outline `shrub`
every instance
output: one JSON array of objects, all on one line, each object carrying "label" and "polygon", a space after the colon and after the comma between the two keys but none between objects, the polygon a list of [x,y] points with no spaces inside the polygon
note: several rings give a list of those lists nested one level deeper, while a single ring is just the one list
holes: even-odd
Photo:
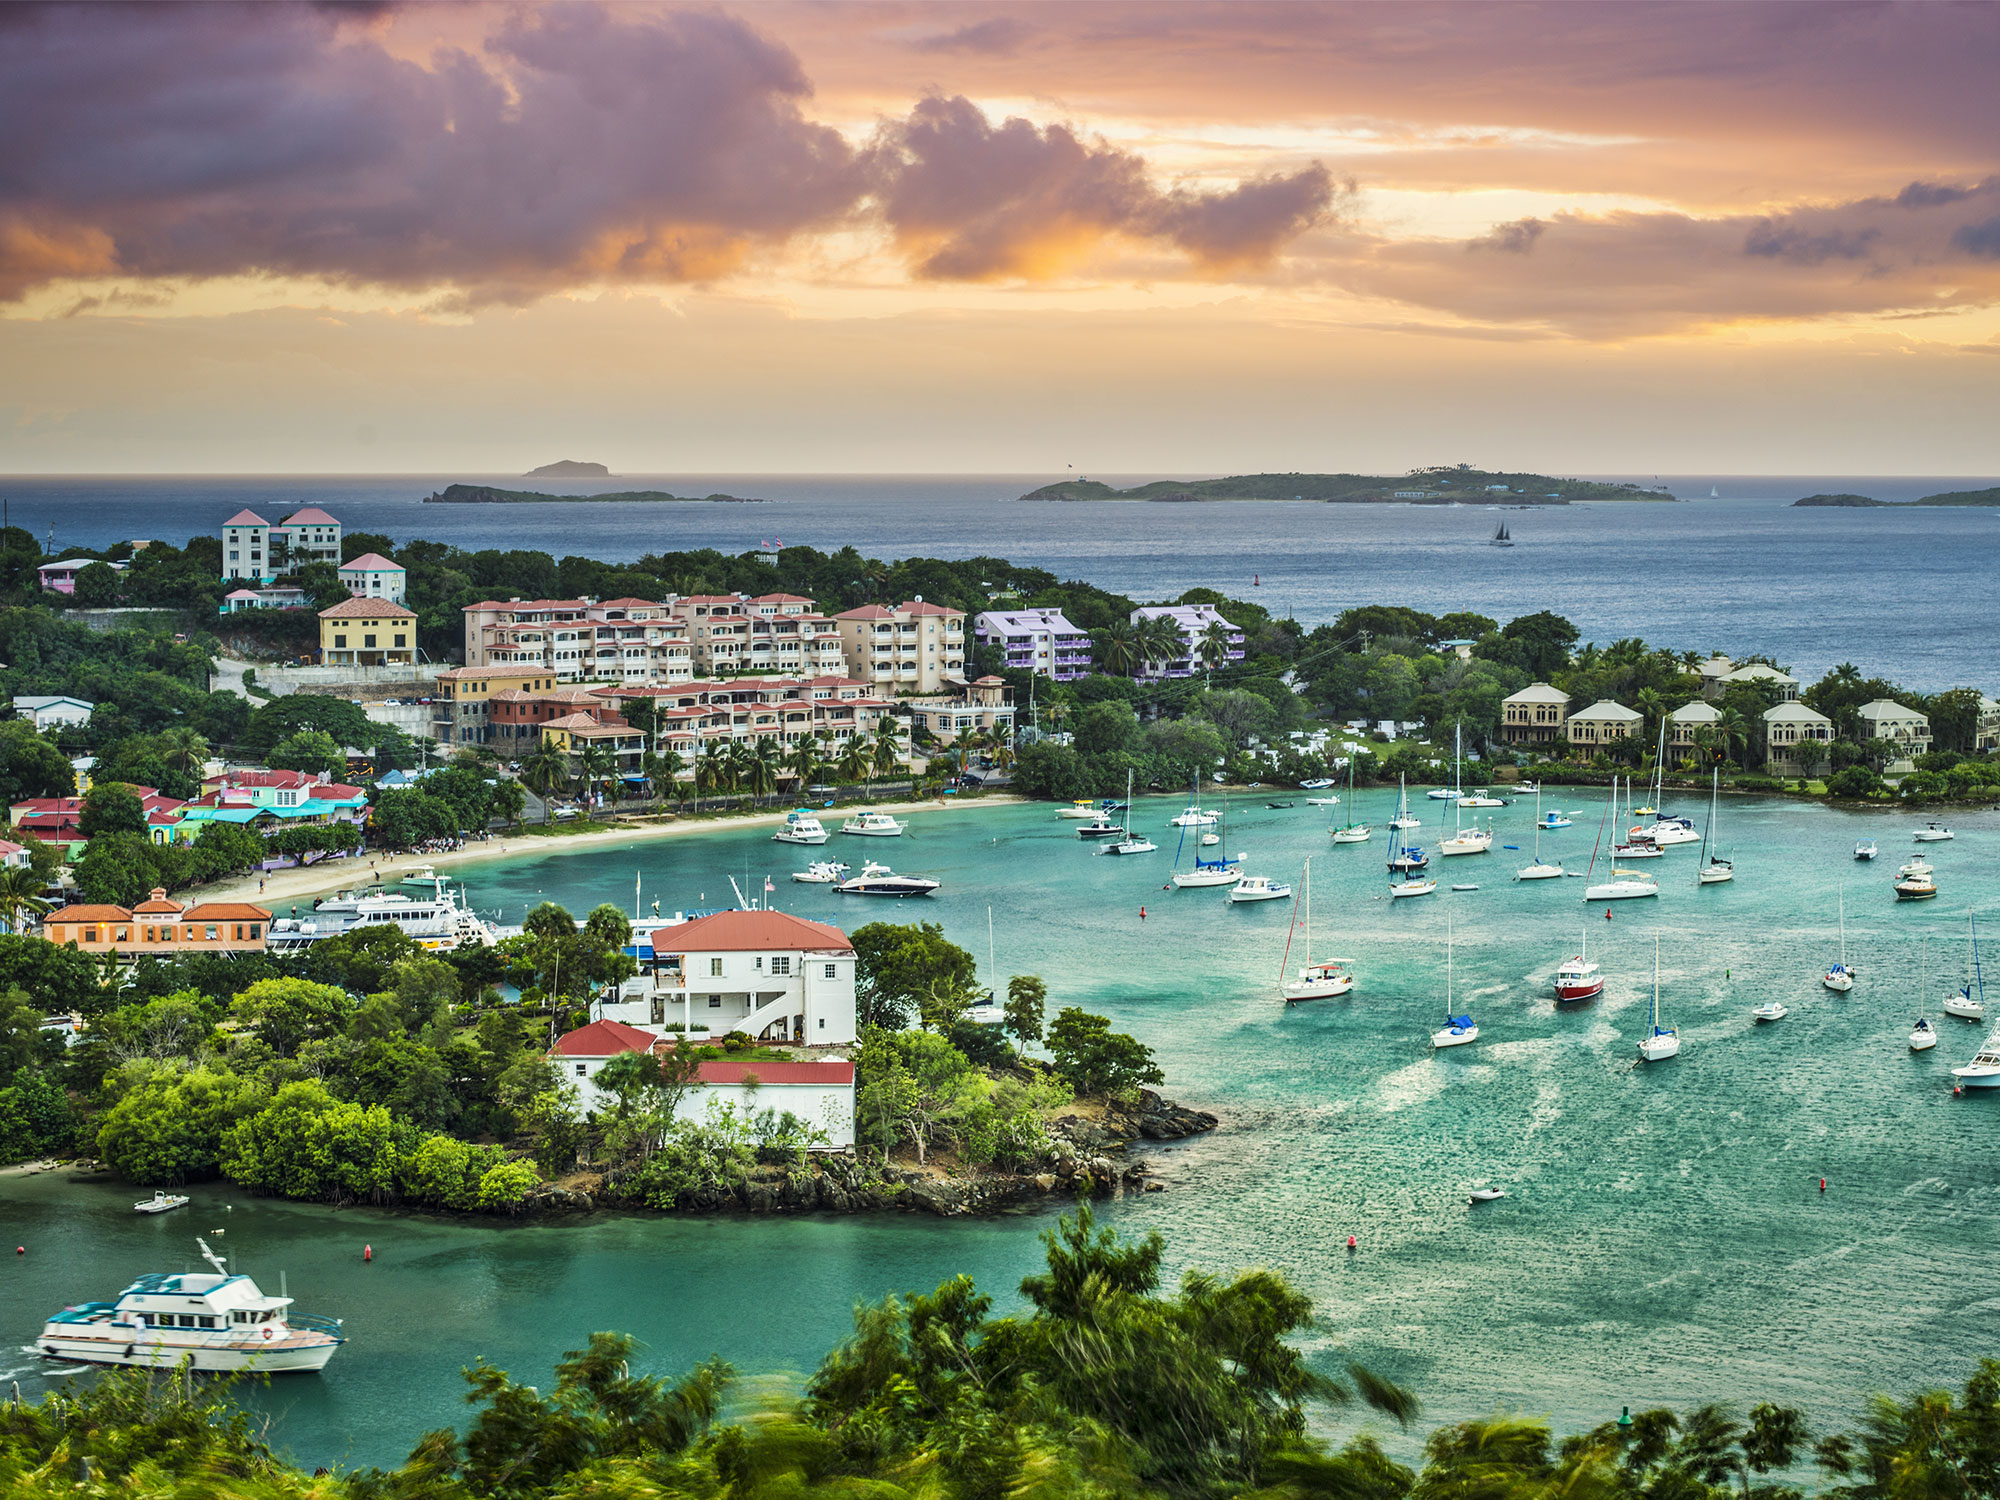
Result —
[{"label": "shrub", "polygon": [[479,1179],[478,1206],[487,1211],[518,1211],[528,1193],[541,1184],[542,1178],[532,1162],[525,1160],[503,1162],[487,1170]]}]

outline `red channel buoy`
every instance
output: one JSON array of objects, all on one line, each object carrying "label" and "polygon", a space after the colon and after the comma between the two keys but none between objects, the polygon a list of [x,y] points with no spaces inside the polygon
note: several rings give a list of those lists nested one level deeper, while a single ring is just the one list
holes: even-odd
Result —
[{"label": "red channel buoy", "polygon": [[17,1246],[17,1255],[25,1255],[25,1246]]},{"label": "red channel buoy", "polygon": [[365,1263],[372,1261],[372,1245],[364,1245],[364,1250],[363,1259]]},{"label": "red channel buoy", "polygon": [[1357,1250],[1357,1237],[1351,1234],[1347,1240],[1346,1248],[1350,1251]]},{"label": "red channel buoy", "polygon": [[1819,1181],[1819,1190],[1822,1195],[1825,1193],[1827,1184],[1826,1180],[1823,1176]]}]

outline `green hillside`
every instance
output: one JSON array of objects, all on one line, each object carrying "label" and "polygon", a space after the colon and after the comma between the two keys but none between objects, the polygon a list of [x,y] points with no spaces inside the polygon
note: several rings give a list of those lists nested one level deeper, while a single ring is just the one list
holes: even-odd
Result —
[{"label": "green hillside", "polygon": [[465,504],[503,504],[568,503],[580,501],[632,503],[766,503],[758,500],[724,494],[713,494],[702,497],[685,497],[658,491],[609,492],[591,495],[557,495],[538,492],[511,490],[482,485],[452,484],[442,491],[426,497],[422,503]]},{"label": "green hillside", "polygon": [[1817,494],[1805,497],[1793,502],[1794,507],[1863,507],[1874,508],[1906,506],[1968,507],[1983,506],[2000,506],[2000,486],[1978,490],[1939,493],[1908,502],[1884,501],[1861,495],[1845,493]]},{"label": "green hillside", "polygon": [[1096,501],[1129,500],[1158,502],[1265,501],[1312,501],[1338,503],[1454,503],[1560,504],[1584,500],[1674,500],[1671,493],[1626,485],[1455,466],[1419,470],[1403,476],[1340,474],[1270,473],[1197,480],[1163,480],[1123,490],[1087,478],[1058,482],[1020,497],[1027,501]]}]

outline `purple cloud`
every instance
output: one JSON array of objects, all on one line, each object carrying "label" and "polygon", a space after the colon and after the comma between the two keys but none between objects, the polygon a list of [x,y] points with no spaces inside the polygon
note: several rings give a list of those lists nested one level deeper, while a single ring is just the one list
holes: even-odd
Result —
[{"label": "purple cloud", "polygon": [[935,54],[971,54],[995,56],[1012,55],[1036,31],[1035,27],[1013,17],[995,17],[987,20],[966,24],[948,32],[918,39],[910,44],[913,51]]}]

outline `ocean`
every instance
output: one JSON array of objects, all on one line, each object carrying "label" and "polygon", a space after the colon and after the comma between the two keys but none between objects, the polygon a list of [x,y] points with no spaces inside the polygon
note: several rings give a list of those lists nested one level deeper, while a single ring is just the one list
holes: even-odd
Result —
[{"label": "ocean", "polygon": [[[1971,1058],[1982,1028],[1939,1016],[1941,994],[1972,977],[1969,920],[2000,907],[2000,813],[1954,813],[1955,841],[1923,846],[1939,872],[1937,901],[1898,905],[1889,888],[1918,820],[1751,796],[1723,799],[1717,839],[1738,870],[1734,884],[1697,888],[1695,845],[1657,860],[1659,899],[1586,909],[1578,880],[1512,881],[1534,848],[1532,797],[1494,811],[1494,852],[1440,861],[1447,890],[1417,901],[1385,901],[1382,844],[1330,846],[1327,808],[1272,809],[1239,793],[1223,836],[1254,872],[1294,881],[1312,855],[1316,953],[1353,966],[1354,996],[1286,1011],[1276,992],[1292,917],[1289,903],[1229,906],[1219,891],[1162,891],[1176,857],[1173,798],[1141,798],[1134,818],[1162,847],[1154,856],[1099,859],[1046,804],[919,811],[904,838],[863,851],[944,883],[936,899],[873,904],[788,880],[812,856],[742,827],[631,846],[476,863],[464,869],[473,903],[513,921],[543,898],[581,913],[602,900],[674,909],[728,902],[730,875],[754,890],[771,874],[782,909],[838,923],[937,921],[988,970],[988,912],[998,975],[1040,973],[1055,1005],[1084,1005],[1156,1048],[1171,1096],[1225,1117],[1217,1133],[1147,1151],[1170,1190],[1104,1205],[1118,1230],[1165,1236],[1168,1271],[1274,1266],[1314,1298],[1308,1356],[1329,1373],[1355,1357],[1412,1386],[1436,1423],[1499,1410],[1545,1416],[1571,1432],[1650,1404],[1796,1402],[1821,1430],[1857,1420],[1869,1393],[1959,1383],[1992,1345],[1986,1274],[2000,1248],[2000,1096],[1952,1097],[1950,1068]],[[483,1356],[530,1383],[595,1329],[633,1332],[646,1370],[674,1373],[718,1352],[750,1379],[805,1372],[849,1327],[853,1303],[968,1273],[1007,1310],[1055,1208],[993,1218],[629,1218],[513,1223],[276,1202],[213,1183],[195,1187],[190,1212],[135,1216],[131,1187],[0,1177],[0,1222],[19,1245],[0,1319],[0,1375],[32,1395],[54,1380],[27,1347],[49,1309],[115,1292],[139,1272],[197,1266],[193,1234],[219,1228],[241,1268],[346,1322],[351,1340],[322,1376],[282,1377],[245,1397],[277,1418],[273,1437],[307,1463],[397,1462],[424,1430],[465,1421],[459,1370]],[[1557,795],[1574,826],[1542,838],[1540,853],[1580,872],[1589,862],[1602,802],[1571,788]],[[1550,981],[1585,933],[1608,978],[1602,1001],[1558,1011]],[[1663,1016],[1685,1039],[1678,1060],[1637,1067],[1659,934]],[[1456,1009],[1479,1022],[1476,1044],[1433,1055],[1426,1038],[1444,1020],[1448,918]],[[1823,990],[1844,899],[1852,994]],[[1906,1036],[1919,1013],[1940,1026],[1940,1045],[1912,1055]],[[1381,833],[1393,793],[1362,791],[1356,810]],[[1780,1024],[1755,1026],[1750,1009],[1774,997],[1792,1009]],[[1850,850],[1862,834],[1880,839],[1882,859],[1857,865]],[[1426,845],[1452,816],[1419,800]],[[1706,822],[1705,798],[1669,796],[1667,807]],[[1511,1196],[1470,1208],[1467,1190],[1490,1182]]]},{"label": "ocean", "polygon": [[[1990,643],[2000,636],[2000,592],[1991,583],[2000,543],[2000,509],[1792,509],[1790,501],[1813,492],[1858,492],[1889,501],[1997,483],[1994,478],[1673,475],[1595,476],[1664,483],[1686,503],[1591,503],[1526,511],[1402,505],[1086,503],[1015,505],[1016,498],[1055,476],[650,475],[581,482],[456,474],[414,476],[0,477],[10,520],[60,549],[151,537],[180,543],[248,505],[271,519],[308,504],[327,508],[350,529],[482,547],[528,547],[617,561],[655,552],[713,547],[733,554],[777,542],[888,558],[1000,556],[1151,601],[1207,586],[1316,625],[1359,603],[1399,603],[1435,614],[1468,609],[1502,620],[1547,608],[1568,617],[1598,644],[1632,636],[1680,650],[1770,654],[1807,681],[1843,660],[1922,692],[1963,685],[2000,690]],[[573,494],[635,487],[762,497],[765,505],[422,506],[422,497],[458,480]],[[1508,522],[1515,547],[1488,545],[1499,521]],[[1096,476],[1121,487],[1162,476]]]}]

